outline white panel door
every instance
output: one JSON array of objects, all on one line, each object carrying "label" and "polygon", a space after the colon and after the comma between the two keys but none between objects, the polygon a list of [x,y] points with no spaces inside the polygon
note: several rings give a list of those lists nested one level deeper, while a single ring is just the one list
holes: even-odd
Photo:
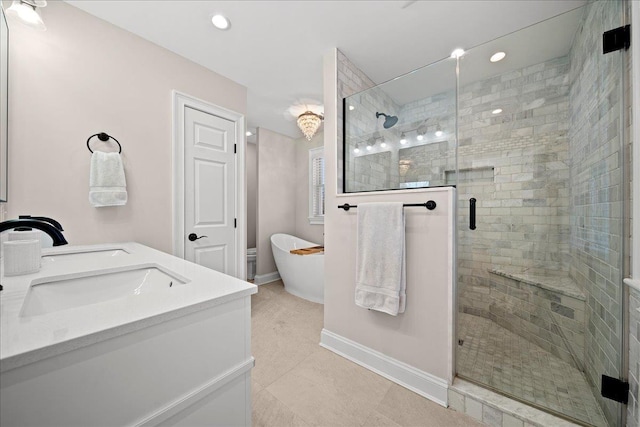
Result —
[{"label": "white panel door", "polygon": [[236,277],[236,178],[234,146],[236,139],[236,129],[235,122],[185,106],[184,124],[185,166],[185,228],[184,233],[185,259]]}]

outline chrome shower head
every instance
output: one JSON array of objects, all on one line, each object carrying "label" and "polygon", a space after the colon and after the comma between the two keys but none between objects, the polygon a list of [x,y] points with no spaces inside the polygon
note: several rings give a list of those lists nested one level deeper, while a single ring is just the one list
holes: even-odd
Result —
[{"label": "chrome shower head", "polygon": [[396,116],[391,116],[384,113],[382,113],[376,112],[376,118],[380,118],[379,117],[384,115],[385,119],[383,126],[386,130],[394,126],[398,121],[398,117]]}]

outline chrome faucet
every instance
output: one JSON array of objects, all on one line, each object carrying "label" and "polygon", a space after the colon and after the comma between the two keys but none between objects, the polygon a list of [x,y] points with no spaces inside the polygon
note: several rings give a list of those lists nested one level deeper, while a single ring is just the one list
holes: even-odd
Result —
[{"label": "chrome faucet", "polygon": [[32,228],[41,230],[50,236],[53,241],[53,246],[59,246],[68,244],[61,231],[60,225],[56,222],[57,226],[47,221],[34,218],[21,218],[17,219],[7,220],[3,222],[0,222],[0,232],[17,228]]}]

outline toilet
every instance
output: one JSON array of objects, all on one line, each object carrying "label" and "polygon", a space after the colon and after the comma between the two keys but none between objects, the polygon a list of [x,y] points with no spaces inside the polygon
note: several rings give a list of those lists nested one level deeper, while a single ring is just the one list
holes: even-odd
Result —
[{"label": "toilet", "polygon": [[247,280],[254,280],[255,276],[256,268],[256,248],[248,248],[247,251]]}]

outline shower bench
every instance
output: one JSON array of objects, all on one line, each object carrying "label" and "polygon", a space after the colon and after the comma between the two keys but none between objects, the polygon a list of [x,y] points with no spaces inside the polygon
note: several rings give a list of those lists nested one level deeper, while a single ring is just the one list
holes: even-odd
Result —
[{"label": "shower bench", "polygon": [[489,308],[490,318],[503,327],[523,337],[576,367],[582,370],[584,362],[584,332],[586,325],[585,311],[586,299],[584,294],[573,280],[567,275],[536,275],[493,268],[488,270],[490,274],[490,293],[491,303]]}]

